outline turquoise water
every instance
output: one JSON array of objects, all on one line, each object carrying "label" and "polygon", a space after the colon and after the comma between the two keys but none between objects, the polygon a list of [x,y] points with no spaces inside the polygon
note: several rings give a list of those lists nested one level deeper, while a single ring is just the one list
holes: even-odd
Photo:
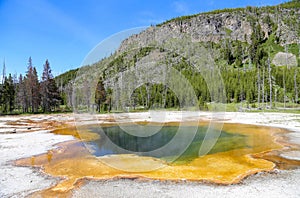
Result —
[{"label": "turquoise water", "polygon": [[[150,156],[167,160],[172,158],[176,155],[181,154],[177,161],[190,161],[197,157],[200,148],[207,131],[207,127],[198,127],[198,129],[193,126],[181,126],[181,131],[185,131],[181,135],[179,141],[174,142],[175,135],[178,133],[178,126],[165,126],[161,127],[149,125],[140,127],[141,131],[139,136],[139,126],[135,125],[127,125],[122,127],[116,126],[104,127],[100,128],[94,127],[90,128],[90,130],[100,135],[100,139],[93,141],[87,142],[88,147],[91,148],[95,156],[102,156],[116,154],[134,154],[144,156]],[[222,131],[217,141],[208,154],[211,154],[219,152],[223,152],[235,149],[239,149],[248,147],[246,143],[246,136],[237,134],[233,134]],[[192,135],[192,141],[188,142],[187,146],[181,144],[185,142],[186,138],[190,138],[193,130],[197,129],[196,133]],[[149,135],[153,131],[157,131],[155,134],[145,137],[149,130]],[[132,130],[133,128],[135,133],[133,136],[127,132]],[[164,149],[165,144],[169,146],[167,149]],[[177,151],[181,149],[183,151]]]}]

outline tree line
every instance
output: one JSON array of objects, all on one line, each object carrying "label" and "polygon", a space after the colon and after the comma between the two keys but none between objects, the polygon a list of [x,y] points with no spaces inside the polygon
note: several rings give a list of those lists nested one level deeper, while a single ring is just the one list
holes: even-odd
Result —
[{"label": "tree line", "polygon": [[26,74],[23,76],[21,73],[19,76],[15,75],[13,77],[10,73],[7,77],[5,71],[5,62],[3,66],[3,71],[2,82],[0,85],[0,106],[1,114],[22,113],[29,113],[50,112],[54,111],[58,108],[61,103],[61,97],[57,86],[51,71],[50,64],[48,60],[46,60],[43,66],[43,70],[42,75],[40,80],[39,80],[37,71],[32,62],[32,58],[29,57],[27,69]]},{"label": "tree line", "polygon": [[[279,103],[283,103],[286,108],[286,103],[295,104],[300,103],[298,90],[300,85],[299,64],[291,67],[285,66],[276,66],[272,64],[270,54],[274,54],[284,49],[287,53],[289,48],[294,47],[293,53],[296,54],[300,53],[300,45],[293,44],[284,48],[275,43],[273,34],[264,40],[261,31],[257,25],[257,31],[253,32],[252,39],[252,44],[244,43],[229,39],[219,43],[206,43],[207,47],[212,47],[213,50],[219,50],[220,54],[215,60],[220,70],[226,94],[225,100],[219,101],[213,98],[205,80],[200,72],[195,69],[188,59],[180,56],[175,53],[165,54],[165,60],[173,68],[180,72],[192,85],[198,100],[198,106],[200,110],[208,110],[208,104],[214,102],[218,103],[222,102],[231,103],[246,103],[248,107],[259,108],[276,108]],[[127,96],[115,95],[118,91],[113,89],[115,87],[108,84],[110,77],[122,73],[122,71],[135,66],[137,60],[148,55],[152,51],[156,50],[163,51],[163,48],[151,48],[147,47],[136,50],[134,57],[127,62],[126,52],[113,59],[103,73],[99,78],[96,88],[85,92],[87,98],[95,91],[94,101],[89,101],[86,105],[88,110],[92,105],[96,105],[95,109],[99,112],[114,110],[123,110],[120,104],[125,102],[125,107],[131,107],[133,110],[138,109],[161,108],[180,108],[180,103],[177,95],[173,91],[163,84],[155,84],[147,83],[136,88],[130,97],[130,101],[127,101]],[[69,101],[72,97],[72,83],[78,70],[74,70],[55,78],[59,82],[63,82],[64,84],[64,103],[73,105]],[[89,90],[87,85],[83,90]],[[102,61],[97,64],[102,64]]]}]

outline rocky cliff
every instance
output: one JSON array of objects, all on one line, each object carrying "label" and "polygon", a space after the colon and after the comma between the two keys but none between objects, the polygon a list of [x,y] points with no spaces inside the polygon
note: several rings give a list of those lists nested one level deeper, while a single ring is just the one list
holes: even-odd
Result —
[{"label": "rocky cliff", "polygon": [[119,49],[119,52],[125,51],[132,46],[139,47],[147,46],[155,43],[157,44],[161,44],[170,38],[181,38],[184,34],[190,36],[194,42],[213,42],[217,43],[227,38],[233,40],[251,43],[251,36],[257,27],[258,23],[264,34],[264,39],[268,38],[272,33],[276,36],[280,45],[290,44],[299,42],[300,16],[300,10],[298,7],[292,8],[282,8],[279,6],[269,7],[258,8],[250,7],[243,9],[238,9],[226,10],[217,12],[205,13],[187,17],[183,17],[177,18],[156,26],[152,26],[140,34],[131,36],[131,37],[123,41]]}]

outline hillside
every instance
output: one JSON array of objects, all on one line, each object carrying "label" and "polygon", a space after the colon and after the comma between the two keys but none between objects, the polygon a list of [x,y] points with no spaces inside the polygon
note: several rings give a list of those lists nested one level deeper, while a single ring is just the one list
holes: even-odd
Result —
[{"label": "hillside", "polygon": [[[230,103],[245,102],[253,107],[268,102],[268,106],[274,108],[274,102],[283,102],[298,103],[298,88],[300,84],[300,77],[298,73],[300,46],[300,0],[295,0],[278,6],[252,7],[220,10],[172,19],[161,24],[150,27],[141,33],[125,39],[115,53],[93,65],[87,67],[83,67],[78,70],[63,74],[56,78],[56,82],[64,82],[65,98],[67,104],[72,105],[71,98],[74,93],[73,102],[82,109],[89,109],[97,97],[99,105],[105,109],[123,110],[128,107],[135,108],[182,108],[195,105],[201,109],[207,109],[207,103]],[[177,75],[177,70],[184,79]],[[192,88],[187,88],[189,83]],[[73,78],[76,72],[77,78]]]}]

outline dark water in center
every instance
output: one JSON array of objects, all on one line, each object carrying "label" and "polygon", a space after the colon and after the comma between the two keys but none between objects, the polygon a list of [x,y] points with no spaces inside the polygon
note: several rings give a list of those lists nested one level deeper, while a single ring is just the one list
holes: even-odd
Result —
[{"label": "dark water in center", "polygon": [[[181,131],[185,131],[179,137],[179,141],[173,141],[178,132],[179,126],[164,126],[154,134],[147,137],[142,137],[129,134],[127,131],[134,128],[139,129],[136,125],[132,126],[122,126],[122,129],[118,126],[112,126],[99,128],[95,127],[91,127],[90,130],[100,135],[100,139],[93,141],[87,142],[88,147],[91,148],[95,156],[102,156],[114,154],[135,154],[145,156],[150,156],[160,158],[167,160],[181,153],[180,157],[177,158],[177,162],[186,162],[198,157],[198,153],[207,131],[207,127],[201,127],[195,128],[195,126],[181,126]],[[215,144],[209,152],[208,154],[210,154],[248,147],[246,143],[246,138],[248,137],[242,135],[229,133],[222,131]],[[146,125],[148,126],[141,126],[141,136],[146,136],[148,129],[149,131],[158,130],[157,126]],[[187,146],[184,145],[186,139],[191,137],[190,131],[196,130],[196,133],[193,133],[191,141],[189,141]],[[165,149],[161,149],[166,145],[170,146]],[[182,152],[178,151],[182,149]]]}]

